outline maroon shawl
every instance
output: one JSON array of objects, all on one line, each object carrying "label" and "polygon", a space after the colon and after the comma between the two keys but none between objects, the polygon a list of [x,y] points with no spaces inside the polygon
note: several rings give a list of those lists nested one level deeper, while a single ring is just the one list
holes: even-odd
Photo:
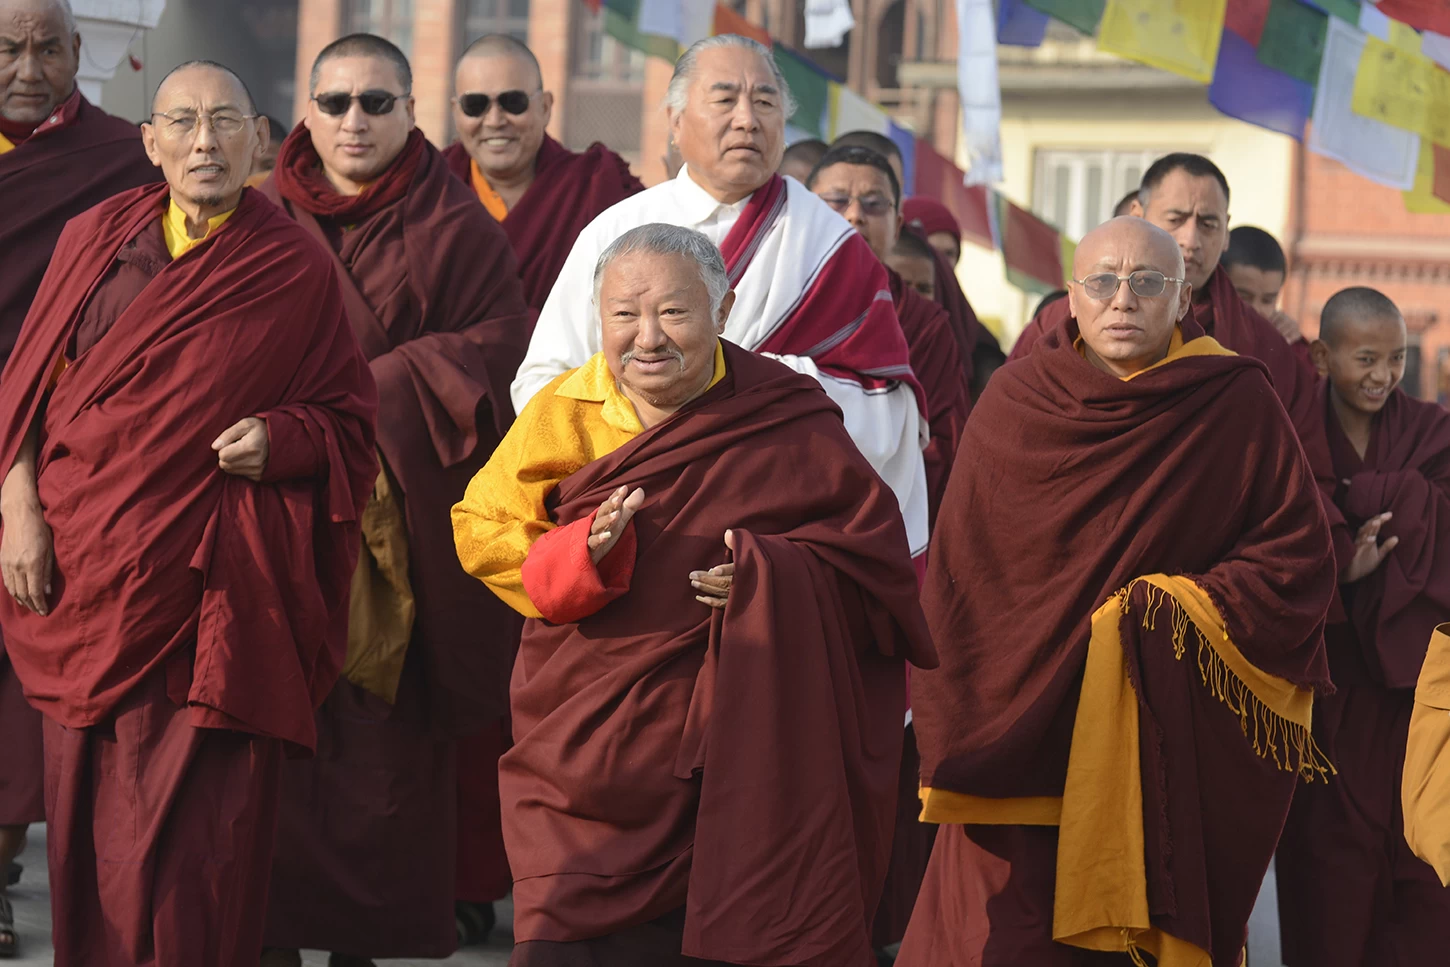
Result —
[{"label": "maroon shawl", "polygon": [[[836,409],[813,380],[726,343],[727,376],[688,410],[568,477],[549,502],[561,525],[588,516],[617,486],[642,487],[649,498],[634,520],[639,547],[631,591],[576,625],[529,621],[513,677],[514,748],[500,761],[505,835],[515,876],[516,939],[568,941],[603,936],[686,907],[683,954],[740,963],[840,966],[873,964],[868,935],[890,849],[904,708],[904,664],[934,665],[897,501],[851,443]],[[714,612],[694,600],[688,571],[726,561],[726,529],[734,529],[736,573],[727,609]]]},{"label": "maroon shawl", "polygon": [[1386,688],[1409,689],[1415,686],[1433,629],[1450,614],[1450,414],[1438,405],[1413,399],[1397,388],[1374,420],[1368,448],[1362,460],[1344,433],[1328,402],[1328,382],[1321,391],[1337,485],[1334,501],[1346,518],[1345,536],[1351,539],[1365,521],[1389,510],[1394,516],[1381,530],[1380,541],[1396,535],[1400,542],[1373,573],[1343,589],[1348,615],[1372,680]]},{"label": "maroon shawl", "polygon": [[0,156],[0,197],[5,198],[5,215],[0,220],[0,289],[0,362],[9,356],[65,223],[116,193],[161,179],[160,171],[146,158],[137,126],[105,113],[76,93],[77,103],[72,122],[30,138],[26,143]]},{"label": "maroon shawl", "polygon": [[[505,434],[514,417],[508,389],[527,349],[528,319],[513,253],[500,229],[469,190],[450,176],[440,154],[416,130],[394,165],[347,208],[326,185],[308,131],[299,125],[284,143],[275,174],[261,188],[331,251],[349,319],[379,388],[378,447],[402,494],[410,547],[410,577],[418,608],[409,655],[423,662],[430,688],[429,716],[444,732],[467,733],[496,720],[507,710],[507,684],[521,619],[458,565],[448,512]],[[380,205],[368,197],[395,199]]]},{"label": "maroon shawl", "polygon": [[957,445],[971,407],[971,401],[961,360],[948,318],[941,307],[905,286],[897,272],[888,269],[888,276],[898,318],[909,349],[912,368],[925,393],[930,430],[930,442],[923,452],[927,476],[930,520],[934,522],[955,457]]},{"label": "maroon shawl", "polygon": [[[341,300],[325,254],[274,207],[249,190],[233,215],[208,243],[162,270],[101,340],[63,373],[44,406],[38,466],[39,491],[54,538],[55,572],[51,614],[41,618],[0,595],[0,614],[10,655],[32,702],[64,726],[83,727],[103,721],[133,686],[175,654],[191,667],[189,703],[218,713],[230,726],[311,748],[315,738],[313,712],[336,680],[345,651],[345,615],[358,546],[358,517],[377,472],[372,450],[375,388],[343,316]],[[90,292],[125,243],[161,214],[169,192],[164,184],[126,191],[69,223],[0,384],[0,467],[9,470]],[[236,421],[251,414],[266,418],[272,440],[266,479],[260,484],[220,471],[210,442]],[[182,664],[167,667],[174,686],[187,677]]]},{"label": "maroon shawl", "polygon": [[[642,183],[631,173],[627,161],[598,142],[581,153],[573,153],[546,135],[535,159],[535,179],[501,224],[518,258],[526,301],[533,312],[541,310],[581,230],[608,207],[644,189]],[[461,143],[455,143],[442,152],[450,171],[472,190],[470,157]]]},{"label": "maroon shawl", "polygon": [[[935,534],[924,602],[943,667],[913,677],[914,714],[927,786],[989,797],[1061,796],[1094,611],[1136,577],[1157,573],[1189,576],[1212,597],[1236,646],[1256,667],[1297,684],[1328,685],[1321,630],[1336,580],[1330,540],[1313,475],[1257,361],[1242,356],[1184,356],[1126,382],[1095,369],[1073,346],[1076,324],[1051,329],[1028,357],[1004,367],[977,404],[964,438]],[[1238,716],[1224,707],[1200,678],[1196,662],[1175,657],[1173,624],[1165,614],[1147,629],[1148,591],[1140,584],[1128,599],[1122,641],[1139,701],[1149,897],[1155,924],[1214,953],[1215,962],[1232,963],[1288,806],[1295,774],[1256,754]],[[1196,324],[1184,323],[1185,341],[1202,335]]]}]

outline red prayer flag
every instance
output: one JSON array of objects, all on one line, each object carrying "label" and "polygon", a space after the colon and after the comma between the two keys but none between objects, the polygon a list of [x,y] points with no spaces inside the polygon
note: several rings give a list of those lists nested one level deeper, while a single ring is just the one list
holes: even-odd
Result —
[{"label": "red prayer flag", "polygon": [[963,172],[922,139],[918,138],[915,145],[915,193],[936,199],[949,208],[958,220],[964,237],[983,247],[993,248],[991,225],[987,205],[987,193],[984,186],[966,187]]},{"label": "red prayer flag", "polygon": [[1450,202],[1450,150],[1438,144],[1433,145],[1434,164],[1432,190],[1434,195],[1442,201]]},{"label": "red prayer flag", "polygon": [[1380,12],[1394,20],[1402,22],[1418,30],[1427,30],[1443,34],[1450,34],[1450,5],[1443,0],[1379,0],[1377,5]]},{"label": "red prayer flag", "polygon": [[602,0],[581,0],[593,13],[597,14],[601,11]]},{"label": "red prayer flag", "polygon": [[1255,47],[1259,44],[1269,10],[1270,0],[1228,0],[1225,17],[1225,29],[1230,30]]},{"label": "red prayer flag", "polygon": [[743,16],[721,2],[716,5],[713,24],[713,35],[733,34],[754,39],[769,49],[772,45],[772,39],[765,29],[754,24]]},{"label": "red prayer flag", "polygon": [[1064,277],[1060,234],[1057,229],[999,195],[1000,208],[999,213],[1000,245],[1008,275],[1019,287],[1030,288],[1034,280],[1048,291],[1061,288]]}]

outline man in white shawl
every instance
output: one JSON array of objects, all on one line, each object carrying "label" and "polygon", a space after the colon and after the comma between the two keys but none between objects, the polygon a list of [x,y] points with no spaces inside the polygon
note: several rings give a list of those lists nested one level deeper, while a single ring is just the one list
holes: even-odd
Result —
[{"label": "man in white shawl", "polygon": [[887,276],[862,237],[839,215],[797,181],[775,174],[783,153],[785,124],[795,105],[771,52],[754,40],[735,35],[721,35],[696,42],[678,60],[665,102],[672,138],[685,163],[676,178],[624,200],[602,213],[581,232],[539,317],[526,358],[511,389],[517,412],[554,377],[584,364],[601,349],[597,309],[591,306],[592,271],[601,253],[623,233],[646,223],[665,222],[699,230],[721,248],[736,297],[723,337],[817,379],[843,413],[848,434],[899,499],[913,555],[920,560],[928,539],[926,481],[922,453],[928,434],[923,394],[909,366],[907,345],[895,313]]}]

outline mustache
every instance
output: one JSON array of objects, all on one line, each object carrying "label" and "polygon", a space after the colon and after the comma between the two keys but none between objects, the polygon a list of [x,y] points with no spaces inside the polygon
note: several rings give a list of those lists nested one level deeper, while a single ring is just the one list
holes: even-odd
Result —
[{"label": "mustache", "polygon": [[626,367],[639,356],[644,355],[651,360],[666,356],[674,358],[683,368],[684,362],[683,353],[677,349],[672,348],[661,351],[652,351],[645,353],[636,348],[625,352],[621,357],[621,364]]}]

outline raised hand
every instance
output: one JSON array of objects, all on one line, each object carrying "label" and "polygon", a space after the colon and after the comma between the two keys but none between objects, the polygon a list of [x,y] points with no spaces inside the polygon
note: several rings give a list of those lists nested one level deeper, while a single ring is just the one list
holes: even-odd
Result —
[{"label": "raised hand", "polygon": [[1355,541],[1353,556],[1343,569],[1340,576],[1341,583],[1346,584],[1357,582],[1370,574],[1378,568],[1388,554],[1398,543],[1398,537],[1393,536],[1381,543],[1377,540],[1382,526],[1392,518],[1392,513],[1385,512],[1365,522],[1360,529]]},{"label": "raised hand", "polygon": [[212,449],[217,452],[219,466],[222,471],[258,482],[265,471],[269,456],[269,439],[266,421],[256,417],[248,417],[229,427],[212,443]]},{"label": "raised hand", "polygon": [[614,547],[633,515],[643,504],[645,497],[643,490],[636,488],[631,494],[627,487],[620,487],[601,504],[595,515],[588,542],[592,562],[597,565]]}]

